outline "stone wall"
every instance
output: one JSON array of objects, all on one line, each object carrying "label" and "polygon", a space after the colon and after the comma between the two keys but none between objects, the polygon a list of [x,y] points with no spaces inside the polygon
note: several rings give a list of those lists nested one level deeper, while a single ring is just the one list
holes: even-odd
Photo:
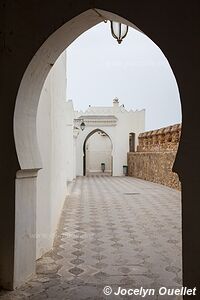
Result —
[{"label": "stone wall", "polygon": [[181,186],[177,174],[172,172],[172,169],[178,147],[179,142],[181,133],[181,124],[175,124],[177,125],[170,126],[156,130],[146,132],[139,134],[138,141],[137,152],[128,152],[128,175],[150,181],[162,184],[180,190]]}]

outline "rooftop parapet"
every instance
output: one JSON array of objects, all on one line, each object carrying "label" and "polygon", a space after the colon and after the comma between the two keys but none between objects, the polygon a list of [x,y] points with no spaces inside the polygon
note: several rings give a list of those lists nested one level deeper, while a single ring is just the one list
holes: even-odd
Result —
[{"label": "rooftop parapet", "polygon": [[173,125],[155,130],[144,132],[140,134],[138,138],[139,142],[137,149],[138,152],[151,152],[162,151],[177,150],[180,139],[181,133],[181,124],[176,124],[174,125]]}]

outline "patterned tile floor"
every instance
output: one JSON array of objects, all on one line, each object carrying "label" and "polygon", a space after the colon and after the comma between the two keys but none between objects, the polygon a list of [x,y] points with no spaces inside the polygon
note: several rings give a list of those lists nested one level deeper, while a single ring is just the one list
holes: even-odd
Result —
[{"label": "patterned tile floor", "polygon": [[[181,213],[180,192],[164,186],[129,177],[90,176],[78,178],[65,204],[61,218],[60,225],[53,250],[42,257],[37,263],[37,275],[24,285],[15,291],[1,294],[0,299],[29,299],[33,300],[48,299],[79,300],[94,299],[167,299],[172,300],[181,298],[170,296],[156,296],[157,292],[161,286],[172,287],[179,287],[181,283]],[[156,290],[155,296],[117,296],[113,294],[109,296],[105,296],[102,291],[104,286],[111,286],[113,291],[117,291],[118,287],[127,288],[151,288]]]}]

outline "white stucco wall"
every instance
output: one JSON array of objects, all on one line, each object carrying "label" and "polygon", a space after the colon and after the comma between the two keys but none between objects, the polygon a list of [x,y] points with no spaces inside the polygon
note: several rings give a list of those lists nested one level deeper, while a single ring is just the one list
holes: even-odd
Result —
[{"label": "white stucco wall", "polygon": [[67,191],[67,182],[73,179],[74,174],[72,164],[73,164],[72,159],[74,151],[73,146],[73,129],[72,125],[73,121],[73,109],[72,102],[66,102],[66,60],[65,53],[63,53],[52,68],[45,82],[41,95],[38,109],[37,120],[37,129],[38,141],[43,165],[43,169],[39,171],[37,182],[36,224],[36,256],[38,258],[52,247],[54,237],[59,220],[60,215]]},{"label": "white stucco wall", "polygon": [[97,172],[101,172],[101,163],[105,163],[105,172],[111,172],[112,148],[112,146],[110,138],[106,135],[102,135],[101,133],[96,132],[87,140],[86,145],[86,172],[88,173]]},{"label": "white stucco wall", "polygon": [[71,100],[68,100],[66,104],[66,111],[64,112],[66,125],[66,130],[63,137],[67,142],[66,147],[66,156],[67,162],[66,160],[67,166],[66,164],[67,170],[67,182],[70,183],[76,176],[75,167],[76,169],[76,140],[73,136],[74,118],[74,111],[73,104]]},{"label": "white stucco wall", "polygon": [[[145,130],[145,110],[135,111],[132,110],[128,111],[122,106],[118,103],[113,103],[113,105],[109,107],[90,107],[84,112],[76,112],[76,117],[80,117],[83,118],[86,124],[85,130],[80,132],[77,138],[77,164],[76,173],[79,177],[83,175],[83,148],[84,142],[88,135],[94,130],[99,129],[105,132],[110,138],[112,142],[112,152],[113,176],[123,176],[123,165],[127,165],[127,152],[129,152],[129,133],[134,132],[136,140],[134,145],[137,146],[138,135]],[[100,117],[104,117],[104,121],[97,119]],[[116,122],[113,121],[109,118],[116,118]],[[93,119],[91,122],[91,117]]]}]

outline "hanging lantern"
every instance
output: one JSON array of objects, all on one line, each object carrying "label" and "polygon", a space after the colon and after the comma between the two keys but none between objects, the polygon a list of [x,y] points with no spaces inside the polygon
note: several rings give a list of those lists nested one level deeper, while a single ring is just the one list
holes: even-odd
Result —
[{"label": "hanging lantern", "polygon": [[80,125],[81,130],[83,131],[85,128],[85,124],[83,120],[82,123]]},{"label": "hanging lantern", "polygon": [[112,36],[116,39],[119,44],[121,44],[122,41],[126,36],[128,32],[128,26],[124,24],[112,21],[110,21],[111,25],[111,30]]}]

